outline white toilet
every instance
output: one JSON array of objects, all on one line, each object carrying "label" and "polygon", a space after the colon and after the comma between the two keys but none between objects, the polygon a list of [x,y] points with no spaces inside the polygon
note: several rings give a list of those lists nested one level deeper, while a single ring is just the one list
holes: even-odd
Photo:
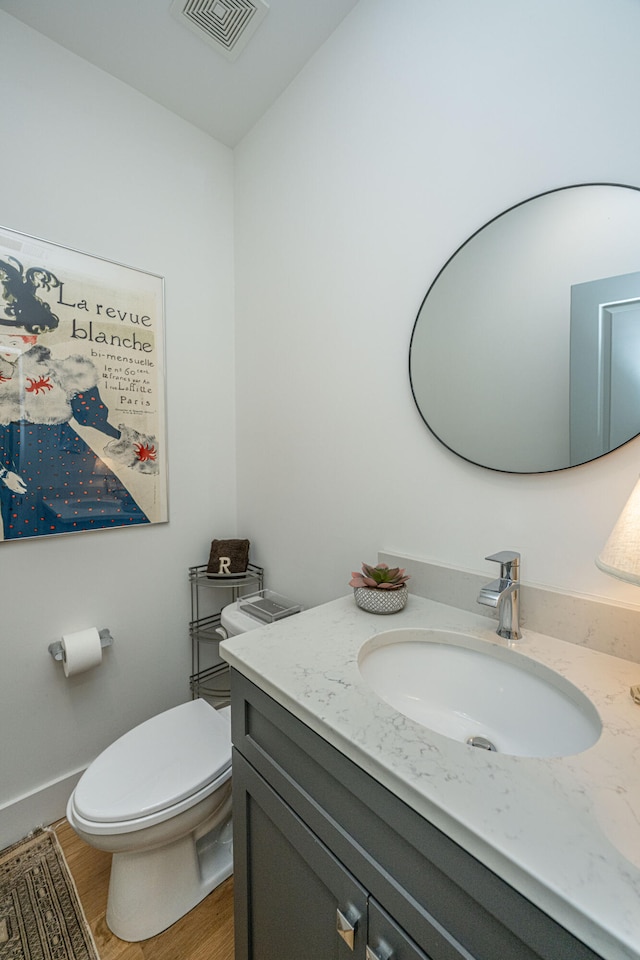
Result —
[{"label": "white toilet", "polygon": [[245,601],[236,601],[229,604],[223,608],[220,614],[221,632],[223,636],[231,637],[264,626],[264,621],[259,620],[240,609],[240,604]]},{"label": "white toilet", "polygon": [[91,846],[113,853],[106,919],[111,932],[125,941],[139,941],[154,936],[178,920],[232,873],[230,707],[217,711],[204,699],[196,699],[157,715],[122,736],[93,761],[80,779],[67,804],[67,819],[78,835]]}]

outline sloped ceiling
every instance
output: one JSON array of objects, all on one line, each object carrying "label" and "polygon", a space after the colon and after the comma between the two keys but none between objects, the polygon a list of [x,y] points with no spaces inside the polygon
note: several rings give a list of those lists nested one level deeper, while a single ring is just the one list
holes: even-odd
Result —
[{"label": "sloped ceiling", "polygon": [[269,11],[234,63],[170,14],[171,0],[0,0],[1,9],[137,90],[233,148],[286,87],[359,0],[268,0]]}]

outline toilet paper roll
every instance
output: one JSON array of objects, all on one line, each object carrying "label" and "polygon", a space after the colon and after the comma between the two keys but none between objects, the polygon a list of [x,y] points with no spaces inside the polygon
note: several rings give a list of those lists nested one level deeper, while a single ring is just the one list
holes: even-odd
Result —
[{"label": "toilet paper roll", "polygon": [[94,626],[87,629],[63,636],[61,642],[63,653],[63,665],[65,676],[70,677],[99,665],[102,660],[102,648],[98,631]]}]

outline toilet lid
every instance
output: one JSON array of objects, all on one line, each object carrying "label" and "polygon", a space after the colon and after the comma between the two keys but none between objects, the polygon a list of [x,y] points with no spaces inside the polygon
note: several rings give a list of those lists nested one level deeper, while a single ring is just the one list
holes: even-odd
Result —
[{"label": "toilet lid", "polygon": [[74,792],[74,807],[84,819],[105,823],[130,820],[154,813],[187,798],[217,779],[231,764],[231,740],[228,710],[218,712],[204,700],[198,698],[153,717],[122,736],[93,761],[81,778]]},{"label": "toilet lid", "polygon": [[255,618],[250,616],[239,609],[237,600],[223,608],[220,614],[220,618],[221,624],[230,636],[234,636],[263,626],[265,625]]}]

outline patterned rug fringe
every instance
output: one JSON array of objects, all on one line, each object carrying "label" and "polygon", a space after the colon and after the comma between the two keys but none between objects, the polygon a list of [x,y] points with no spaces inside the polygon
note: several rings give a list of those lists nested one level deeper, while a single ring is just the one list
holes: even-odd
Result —
[{"label": "patterned rug fringe", "polygon": [[39,827],[21,840],[0,852],[0,960],[100,960],[92,934],[81,907],[76,887],[54,830],[48,827]]}]

